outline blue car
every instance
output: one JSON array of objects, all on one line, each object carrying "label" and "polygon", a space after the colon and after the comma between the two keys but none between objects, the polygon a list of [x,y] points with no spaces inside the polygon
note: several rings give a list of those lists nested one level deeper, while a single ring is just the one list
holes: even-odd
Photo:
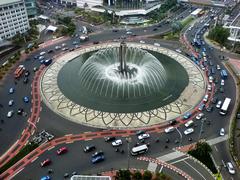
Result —
[{"label": "blue car", "polygon": [[51,180],[50,176],[44,176],[39,180]]},{"label": "blue car", "polygon": [[26,103],[30,102],[29,101],[29,99],[26,95],[24,98],[23,96],[23,101]]},{"label": "blue car", "polygon": [[9,90],[9,94],[13,94],[14,92],[14,88],[12,86]]},{"label": "blue car", "polygon": [[105,155],[100,155],[92,158],[92,162],[93,164],[103,161],[105,159],[104,156]]},{"label": "blue car", "polygon": [[199,105],[198,109],[199,111],[203,111],[205,107],[205,104],[203,103]]},{"label": "blue car", "polygon": [[183,118],[185,119],[185,120],[190,118],[191,117],[191,113],[186,113]]}]

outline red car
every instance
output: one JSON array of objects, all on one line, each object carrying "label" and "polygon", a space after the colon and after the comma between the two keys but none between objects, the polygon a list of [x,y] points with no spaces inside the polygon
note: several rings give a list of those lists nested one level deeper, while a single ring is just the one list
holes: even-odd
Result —
[{"label": "red car", "polygon": [[47,160],[42,161],[40,165],[42,166],[40,167],[44,167],[50,164],[51,164],[51,160],[49,159],[45,159]]},{"label": "red car", "polygon": [[60,155],[65,153],[69,150],[65,147],[61,147],[61,148],[57,150],[57,154]]}]

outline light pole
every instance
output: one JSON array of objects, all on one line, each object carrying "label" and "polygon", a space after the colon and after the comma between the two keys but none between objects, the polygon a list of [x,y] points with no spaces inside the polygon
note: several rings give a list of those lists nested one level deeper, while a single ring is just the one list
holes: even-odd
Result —
[{"label": "light pole", "polygon": [[182,134],[176,126],[176,129],[180,136],[180,139],[179,148],[182,144]]},{"label": "light pole", "polygon": [[128,159],[127,164],[127,168],[129,171],[130,159],[130,149],[129,145],[132,139],[130,138],[132,137],[126,137],[127,145],[127,153]]}]

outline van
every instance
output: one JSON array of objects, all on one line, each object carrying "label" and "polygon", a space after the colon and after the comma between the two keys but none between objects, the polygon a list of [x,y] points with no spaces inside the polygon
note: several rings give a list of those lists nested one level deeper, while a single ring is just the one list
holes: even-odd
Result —
[{"label": "van", "polygon": [[208,94],[206,94],[203,99],[203,102],[207,102],[208,100]]},{"label": "van", "polygon": [[192,121],[194,120],[191,120],[184,124],[185,126],[185,127],[189,128],[188,127],[192,126],[194,122]]}]

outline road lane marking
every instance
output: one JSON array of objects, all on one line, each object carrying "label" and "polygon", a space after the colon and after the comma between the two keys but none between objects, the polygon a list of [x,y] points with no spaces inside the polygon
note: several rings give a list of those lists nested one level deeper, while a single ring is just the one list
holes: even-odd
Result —
[{"label": "road lane marking", "polygon": [[89,141],[93,139],[89,138],[87,139],[83,140],[85,141]]},{"label": "road lane marking", "polygon": [[20,173],[24,168],[25,167],[22,168],[15,173],[12,177],[13,177]]},{"label": "road lane marking", "polygon": [[72,134],[65,134],[67,135],[63,135],[66,136],[72,136]]},{"label": "road lane marking", "polygon": [[74,142],[75,141],[67,141],[66,144],[70,144]]},{"label": "road lane marking", "polygon": [[161,174],[163,167],[162,165],[159,171]]},{"label": "road lane marking", "polygon": [[184,162],[197,172],[202,178],[206,180],[206,178],[195,168],[190,164],[188,162],[184,161]]},{"label": "road lane marking", "polygon": [[170,164],[174,164],[185,160],[188,159],[189,159],[189,157],[185,157],[185,158],[178,160],[175,161],[170,163]]},{"label": "road lane marking", "polygon": [[222,160],[221,160],[224,167],[226,167],[226,165],[224,161]]},{"label": "road lane marking", "polygon": [[214,146],[215,149],[218,153],[218,150],[216,146]]},{"label": "road lane marking", "polygon": [[39,158],[38,156],[32,160],[31,159],[31,163],[32,163]]}]

